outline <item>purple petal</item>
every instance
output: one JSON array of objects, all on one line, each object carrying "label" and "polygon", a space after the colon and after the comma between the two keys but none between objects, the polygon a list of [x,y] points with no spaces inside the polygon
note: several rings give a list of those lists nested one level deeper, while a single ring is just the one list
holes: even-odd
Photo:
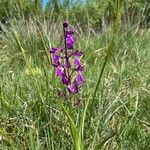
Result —
[{"label": "purple petal", "polygon": [[59,60],[59,56],[55,54],[53,56],[53,64],[54,66],[58,66],[60,64]]},{"label": "purple petal", "polygon": [[60,77],[64,76],[63,75],[63,68],[59,66],[56,68],[56,75]]},{"label": "purple petal", "polygon": [[60,47],[61,48],[51,48],[49,51],[49,53],[54,53],[52,54],[58,53],[64,49]]},{"label": "purple petal", "polygon": [[78,85],[75,83],[72,84],[74,85],[68,85],[68,91],[71,95],[72,94],[78,93]]},{"label": "purple petal", "polygon": [[77,51],[71,50],[69,56],[67,57],[71,57],[73,55],[77,57],[81,57],[83,54],[83,52],[78,50]]},{"label": "purple petal", "polygon": [[78,86],[75,82],[74,87],[74,93],[78,93]]},{"label": "purple petal", "polygon": [[62,79],[62,83],[67,85],[71,82],[70,81],[67,77],[66,74],[63,74]]},{"label": "purple petal", "polygon": [[75,56],[80,57],[83,55],[83,52],[78,50],[75,52]]},{"label": "purple petal", "polygon": [[77,56],[74,61],[75,68],[76,67],[77,67],[81,65],[80,60]]},{"label": "purple petal", "polygon": [[49,53],[55,53],[57,50],[57,48],[51,48],[49,51]]},{"label": "purple petal", "polygon": [[68,70],[71,66],[71,65],[69,61],[69,59],[66,63],[66,67]]},{"label": "purple petal", "polygon": [[75,43],[75,39],[73,34],[67,34],[66,36],[66,40],[67,48],[69,49],[73,49],[74,43]]},{"label": "purple petal", "polygon": [[85,81],[85,79],[81,71],[79,71],[77,75],[77,84],[80,85]]}]

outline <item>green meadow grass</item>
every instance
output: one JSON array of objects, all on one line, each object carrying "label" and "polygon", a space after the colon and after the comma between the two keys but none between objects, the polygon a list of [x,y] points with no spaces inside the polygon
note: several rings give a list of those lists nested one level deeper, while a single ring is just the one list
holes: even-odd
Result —
[{"label": "green meadow grass", "polygon": [[[106,48],[110,43],[112,36],[112,27],[107,28],[101,33],[97,33],[88,28],[86,34],[78,27],[77,44],[76,48],[84,50],[84,54],[82,61],[85,66],[85,75],[86,81],[81,91],[75,100],[80,98],[82,102],[81,106],[73,109],[75,124],[78,124],[80,120],[79,113],[80,115],[89,101],[85,121],[83,135],[85,150],[92,150],[100,149],[109,150],[150,150],[150,58],[150,29],[139,29],[138,26],[131,26],[131,27],[124,31],[120,30],[114,46],[112,50],[111,59],[109,59],[103,74],[102,79],[93,102],[92,95],[95,89],[99,75],[106,53]],[[54,71],[48,51],[51,47],[62,46],[62,22],[54,23],[45,22],[41,23],[38,19],[32,19],[28,21],[23,20],[19,22],[13,19],[9,27],[3,26],[3,32],[0,37],[0,127],[0,150],[73,150],[73,144],[68,125],[68,120],[61,110],[61,103],[68,103],[56,95],[56,89],[62,87],[59,79],[54,77]]]}]

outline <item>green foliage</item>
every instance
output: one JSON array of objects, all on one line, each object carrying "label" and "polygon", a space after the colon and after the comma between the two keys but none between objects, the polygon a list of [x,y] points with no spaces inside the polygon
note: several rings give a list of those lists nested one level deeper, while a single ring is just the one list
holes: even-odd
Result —
[{"label": "green foliage", "polygon": [[14,18],[21,18],[24,13],[24,16],[28,15],[27,16],[32,12],[32,0],[27,0],[29,1],[23,0],[1,0],[0,3],[1,8],[0,9],[1,13],[0,14],[0,20],[3,21],[7,21],[7,19]]},{"label": "green foliage", "polygon": [[[61,31],[62,22],[55,23],[50,21],[41,23],[38,19],[23,20],[18,22],[13,20],[9,26],[3,26],[4,33],[1,33],[0,54],[0,103],[0,136],[3,137],[0,146],[1,149],[40,149],[44,150],[49,149],[67,149],[72,150],[72,140],[68,124],[68,120],[60,110],[62,102],[66,102],[59,98],[56,93],[56,88],[60,87],[58,79],[54,79],[54,71],[50,64],[49,57],[47,54],[48,49],[54,45],[61,45]],[[112,28],[107,28],[103,34],[95,33],[94,35],[89,32],[91,28],[87,28],[86,35],[81,31],[78,42],[78,48],[84,50],[85,55],[83,59],[86,69],[86,82],[81,93],[81,100],[82,104],[80,108],[75,108],[71,111],[75,112],[74,119],[74,124],[81,123],[79,127],[80,135],[85,141],[84,148],[88,150],[92,150],[100,145],[104,142],[102,149],[111,149],[113,148],[122,150],[129,149],[149,149],[149,112],[150,78],[149,72],[150,64],[150,53],[149,49],[150,45],[150,31],[139,29],[135,27],[126,32],[120,31],[115,45],[113,49],[113,54],[107,65],[98,90],[95,99],[94,105],[91,114],[89,110],[89,106],[92,102],[92,93],[95,88],[96,82],[98,78],[101,65],[106,54],[105,49],[111,38]],[[82,112],[83,117],[80,123],[79,114]],[[114,135],[114,131],[118,132]]]},{"label": "green foliage", "polygon": [[3,22],[5,22],[10,19],[15,18],[22,19],[20,18],[25,17],[27,19],[34,14],[35,15],[41,16],[43,15],[42,0],[38,0],[32,1],[34,0],[10,0],[12,1],[8,0],[0,0],[0,20]]},{"label": "green foliage", "polygon": [[[114,9],[114,4],[109,0],[101,6],[94,3],[85,5],[80,2],[72,6],[66,2],[65,7],[59,3],[59,10],[53,13],[53,5],[50,5],[46,12],[50,10],[49,17],[44,21],[39,17],[40,11],[38,12],[32,10],[33,14],[26,20],[25,16],[19,11],[23,9],[18,2],[10,12],[8,5],[14,1],[9,1],[6,6],[8,12],[1,16],[9,17],[9,13],[15,14],[16,12],[20,12],[19,16],[25,17],[19,19],[18,14],[14,15],[14,19],[9,20],[9,25],[1,24],[3,32],[0,32],[0,120],[0,149],[9,149],[13,150],[18,149],[38,149],[45,150],[50,149],[54,150],[65,149],[73,150],[73,146],[72,137],[77,148],[80,143],[87,150],[95,150],[101,148],[102,150],[113,149],[123,150],[130,149],[150,150],[149,120],[150,116],[150,75],[149,71],[150,65],[150,53],[149,49],[150,45],[150,29],[142,29],[137,26],[136,21],[133,23],[131,18],[124,18],[127,6],[122,4],[122,17],[120,23],[121,28],[116,39],[111,56],[108,61],[102,76],[100,76],[100,72],[107,54],[105,50],[111,40],[114,27],[108,25],[113,21]],[[64,18],[72,22],[77,29],[77,35],[78,41],[76,49],[84,49],[84,56],[82,59],[86,69],[86,82],[79,96],[81,100],[81,106],[74,108],[70,111],[67,107],[63,107],[61,104],[69,102],[57,96],[56,89],[61,87],[60,82],[54,76],[54,71],[51,65],[51,59],[47,51],[54,45],[62,46],[62,41],[61,37],[62,29],[62,21]],[[95,102],[92,102],[93,94],[99,75],[102,82],[98,82],[99,86],[96,90]],[[102,34],[98,33],[100,23],[103,28]],[[37,5],[41,8],[41,5],[34,1],[31,6]],[[137,17],[140,21],[144,13]],[[129,26],[126,31],[124,22]],[[90,111],[89,107],[91,104],[94,106]],[[141,10],[146,10],[143,4]],[[102,8],[102,12],[97,10]],[[110,13],[105,13],[105,9]],[[20,1],[24,7],[23,1]],[[132,13],[136,16],[138,13]],[[96,16],[97,12],[100,17]],[[4,9],[0,9],[3,13]],[[63,109],[63,113],[59,110]],[[79,114],[82,114],[80,119]],[[68,126],[68,119],[70,123]]]},{"label": "green foliage", "polygon": [[[0,0],[0,21],[5,22],[9,19],[18,17],[19,18],[25,17],[27,19],[34,15],[37,17],[48,20],[51,19],[56,22],[61,18],[63,20],[68,20],[74,24],[77,22],[79,23],[83,30],[88,27],[87,26],[87,22],[91,24],[93,28],[97,31],[101,31],[107,26],[111,25],[114,20],[115,16],[115,4],[114,0],[87,0],[86,2],[82,2],[80,1],[74,2],[70,0],[65,0],[64,3],[61,3],[60,0],[49,0],[44,10],[42,7],[42,0],[33,0],[35,1],[29,0]],[[121,6],[121,22],[123,22],[125,28],[126,25],[130,26],[129,27],[134,24],[139,24],[141,28],[142,27],[148,27],[150,23],[150,4],[148,0],[147,1],[137,0],[125,0],[127,1],[122,1]]]}]

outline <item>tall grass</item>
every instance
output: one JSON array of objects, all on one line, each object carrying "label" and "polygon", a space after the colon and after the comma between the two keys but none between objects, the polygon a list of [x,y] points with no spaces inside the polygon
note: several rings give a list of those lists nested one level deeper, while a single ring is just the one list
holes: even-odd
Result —
[{"label": "tall grass", "polygon": [[[51,65],[51,60],[46,51],[53,45],[61,45],[61,24],[62,19],[55,23],[49,21],[41,22],[35,18],[28,21],[22,19],[22,21],[12,20],[9,27],[3,25],[3,32],[0,37],[0,113],[0,149],[23,150],[21,149],[42,150],[47,149],[54,150],[65,149],[73,150],[73,145],[68,126],[68,120],[61,111],[62,100],[56,94],[56,87],[61,87],[58,79],[54,79],[53,73],[54,71]],[[124,30],[120,30],[113,51],[111,58],[108,62],[94,100],[92,111],[87,108],[87,114],[83,128],[81,132],[85,141],[84,148],[88,150],[97,149],[135,149],[146,150],[150,149],[150,100],[150,75],[149,71],[150,65],[150,53],[149,49],[150,45],[150,30],[139,29],[138,24]],[[85,55],[83,59],[86,69],[86,82],[80,95],[82,96],[82,106],[73,110],[75,114],[75,126],[79,121],[79,114],[85,112],[83,111],[87,106],[87,101],[92,102],[92,92],[95,88],[101,67],[101,65],[107,55],[105,50],[111,40],[112,27],[106,27],[103,33],[98,33],[91,28],[91,24],[89,23],[85,34],[79,25],[78,48],[85,50]]]}]

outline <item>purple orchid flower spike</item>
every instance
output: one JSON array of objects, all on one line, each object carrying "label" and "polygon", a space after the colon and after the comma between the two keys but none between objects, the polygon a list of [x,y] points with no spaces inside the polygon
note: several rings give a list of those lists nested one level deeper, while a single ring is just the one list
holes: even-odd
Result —
[{"label": "purple orchid flower spike", "polygon": [[[82,86],[85,81],[85,79],[83,75],[84,68],[80,60],[83,53],[81,50],[74,50],[75,40],[75,29],[69,26],[70,25],[66,22],[63,23],[64,39],[65,44],[64,42],[65,47],[63,49],[62,47],[58,48],[51,48],[49,51],[49,53],[53,56],[52,63],[55,68],[55,72],[57,77],[61,78],[62,84],[67,87],[68,93],[71,94],[75,94],[79,92],[79,88]],[[59,95],[63,95],[60,93],[59,91]]]}]

